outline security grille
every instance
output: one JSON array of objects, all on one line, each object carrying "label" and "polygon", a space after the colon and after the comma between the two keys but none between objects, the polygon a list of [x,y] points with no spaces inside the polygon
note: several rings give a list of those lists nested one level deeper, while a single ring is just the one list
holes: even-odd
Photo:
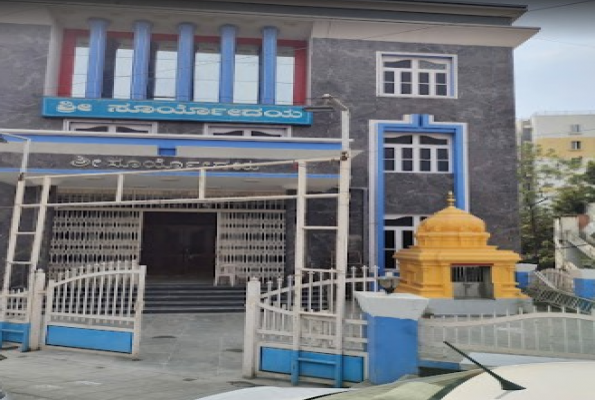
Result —
[{"label": "security grille", "polygon": [[95,210],[67,209],[57,209],[53,219],[53,229],[51,242],[49,268],[55,268],[66,267],[113,261],[138,260],[140,252],[141,220],[139,211]]},{"label": "security grille", "polygon": [[264,268],[270,271],[276,270],[282,274],[285,263],[285,213],[280,211],[269,211],[267,212],[220,212],[218,219],[217,266],[233,265],[245,268]]},{"label": "security grille", "polygon": [[467,266],[452,266],[451,271],[451,280],[453,284],[453,293],[455,298],[463,299],[466,298],[493,298],[493,288],[491,276],[491,266]]}]

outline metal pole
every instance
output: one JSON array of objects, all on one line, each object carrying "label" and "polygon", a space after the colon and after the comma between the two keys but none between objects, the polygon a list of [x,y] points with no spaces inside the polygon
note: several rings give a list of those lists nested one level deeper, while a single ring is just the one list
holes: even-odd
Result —
[{"label": "metal pole", "polygon": [[24,179],[24,175],[27,173],[28,163],[31,145],[32,140],[26,137],[14,134],[5,132],[0,132],[0,138],[4,136],[15,138],[24,142],[23,147],[21,163],[19,170],[19,180]]}]

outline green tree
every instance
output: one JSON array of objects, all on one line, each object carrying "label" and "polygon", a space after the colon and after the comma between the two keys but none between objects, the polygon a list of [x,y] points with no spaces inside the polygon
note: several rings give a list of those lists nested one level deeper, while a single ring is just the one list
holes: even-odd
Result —
[{"label": "green tree", "polygon": [[580,165],[580,161],[577,160],[571,167],[574,168],[574,174],[567,179],[556,191],[556,195],[553,199],[553,210],[556,215],[573,215],[585,213],[585,206],[589,203],[595,202],[595,162],[589,161],[583,171]]},{"label": "green tree", "polygon": [[541,148],[527,141],[521,145],[519,153],[518,175],[520,202],[521,236],[522,256],[528,262],[541,263],[553,261],[554,256],[553,241],[553,215],[548,200],[548,194],[558,178],[558,170],[548,162],[548,157],[545,157]]},{"label": "green tree", "polygon": [[589,162],[586,167],[582,169],[582,160],[578,159],[566,160],[559,157],[552,151],[545,151],[539,146],[526,142],[521,145],[519,152],[518,178],[519,182],[522,255],[525,260],[543,265],[554,263],[553,223],[555,218],[562,215],[574,215],[583,213],[587,203],[595,202],[595,163]]}]

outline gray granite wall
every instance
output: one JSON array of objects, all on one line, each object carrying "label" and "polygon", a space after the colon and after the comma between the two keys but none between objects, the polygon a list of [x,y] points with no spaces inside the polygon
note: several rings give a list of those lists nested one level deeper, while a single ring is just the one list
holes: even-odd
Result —
[{"label": "gray granite wall", "polygon": [[[367,218],[365,212],[367,208],[367,190],[360,188],[352,188],[350,192],[350,219],[348,249],[350,256],[349,262],[353,265],[357,262],[355,256],[358,252],[362,257],[361,261],[365,264],[369,263],[364,251],[367,247],[367,237],[365,230]],[[306,244],[307,254],[305,262],[307,266],[320,268],[329,267],[332,263],[334,258],[336,235],[333,231],[313,230],[306,233]],[[308,200],[306,220],[306,225],[314,226],[329,225],[337,225],[337,202],[333,199],[318,199],[316,200]],[[294,273],[295,254],[294,246],[295,242],[296,201],[290,199],[286,204],[286,273]]]},{"label": "gray granite wall", "polygon": [[[512,54],[511,49],[489,47],[415,44],[327,39],[314,39],[311,48],[311,97],[316,98],[328,92],[349,105],[352,114],[351,127],[354,149],[364,151],[353,160],[352,188],[363,188],[352,190],[350,241],[352,251],[367,249],[367,204],[369,123],[370,119],[399,120],[406,114],[432,114],[437,122],[459,122],[468,124],[469,173],[471,212],[485,220],[492,235],[491,243],[508,249],[519,250],[518,212],[517,203]],[[40,102],[43,92],[50,28],[41,26],[0,24],[0,66],[3,72],[0,76],[0,127],[43,129],[62,129],[62,119],[45,119],[40,116]],[[376,96],[376,55],[378,51],[457,54],[458,58],[458,99],[389,98]],[[452,175],[422,174],[388,174],[386,178],[387,199],[385,204],[388,212],[406,214],[427,214],[437,211],[444,206],[444,195],[452,186]],[[311,127],[294,127],[293,136],[338,138],[340,134],[339,113],[315,114],[315,124]],[[323,265],[329,258],[332,240],[315,235],[309,241],[311,260],[316,265]],[[163,133],[203,133],[203,123],[173,122],[159,122],[159,131]],[[33,155],[30,165],[48,167],[65,167],[66,159],[48,155]],[[330,223],[334,214],[333,207],[322,202],[311,207],[310,215]],[[0,213],[0,252],[6,245],[6,226],[11,210],[1,208]],[[12,198],[5,197],[2,189],[0,205],[12,205]],[[288,250],[288,267],[292,266],[292,250]],[[288,239],[293,236],[288,228]]]},{"label": "gray granite wall", "polygon": [[[370,119],[399,120],[406,114],[432,114],[436,122],[455,122],[468,124],[468,151],[471,212],[485,220],[492,236],[491,243],[507,249],[520,250],[516,178],[516,146],[514,130],[513,62],[511,49],[495,47],[436,45],[328,39],[314,39],[311,47],[312,87],[312,99],[329,93],[341,99],[350,109],[352,116],[351,130],[355,148],[365,152],[354,159],[352,186],[368,186],[368,136]],[[426,53],[458,55],[458,99],[393,98],[376,96],[376,55],[379,50],[401,53]],[[393,213],[434,213],[445,206],[444,195],[452,186],[452,175],[431,175],[391,174],[386,177],[387,196],[386,207]],[[312,129],[296,128],[294,134],[308,136],[339,136],[338,115],[315,114],[316,123]]]},{"label": "gray granite wall", "polygon": [[2,183],[0,181],[0,282],[3,281],[9,235],[12,213],[12,209],[14,202],[15,187],[13,185]]},{"label": "gray granite wall", "polygon": [[42,118],[40,112],[44,86],[50,34],[50,26],[45,26],[18,24],[0,24],[0,128],[39,129],[61,129],[62,121]]}]

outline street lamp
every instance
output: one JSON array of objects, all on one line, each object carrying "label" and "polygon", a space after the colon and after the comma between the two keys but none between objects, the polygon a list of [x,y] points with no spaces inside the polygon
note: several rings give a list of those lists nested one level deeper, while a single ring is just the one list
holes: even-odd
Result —
[{"label": "street lamp", "polygon": [[28,162],[29,158],[31,144],[32,140],[26,137],[14,134],[5,132],[0,132],[0,143],[9,143],[9,140],[6,139],[6,137],[15,139],[20,140],[24,142],[23,147],[21,163],[19,171],[19,176],[18,180],[23,180],[27,171]]}]

